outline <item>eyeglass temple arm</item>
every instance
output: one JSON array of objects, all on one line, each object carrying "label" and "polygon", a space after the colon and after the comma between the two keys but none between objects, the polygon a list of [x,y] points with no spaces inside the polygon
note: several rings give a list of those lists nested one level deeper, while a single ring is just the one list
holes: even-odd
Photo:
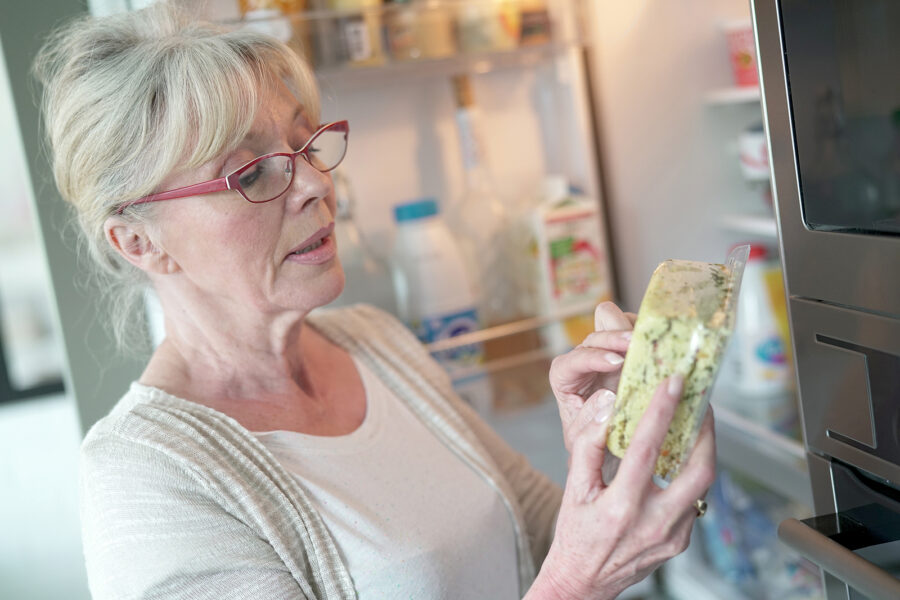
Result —
[{"label": "eyeglass temple arm", "polygon": [[149,195],[128,203],[123,204],[115,213],[121,215],[125,208],[136,205],[181,198],[191,196],[217,192],[231,189],[227,176],[220,178],[167,191]]}]

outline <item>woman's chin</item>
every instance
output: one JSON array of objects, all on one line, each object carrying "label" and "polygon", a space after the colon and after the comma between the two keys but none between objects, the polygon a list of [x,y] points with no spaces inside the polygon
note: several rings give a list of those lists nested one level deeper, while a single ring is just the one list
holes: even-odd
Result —
[{"label": "woman's chin", "polygon": [[343,291],[345,286],[345,276],[339,262],[336,261],[337,268],[328,273],[328,277],[323,279],[320,283],[318,290],[316,308],[328,305],[337,299]]}]

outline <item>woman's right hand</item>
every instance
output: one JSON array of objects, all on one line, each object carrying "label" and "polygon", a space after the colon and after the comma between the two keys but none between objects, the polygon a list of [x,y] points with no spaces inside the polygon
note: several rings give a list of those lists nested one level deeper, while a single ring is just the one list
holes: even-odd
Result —
[{"label": "woman's right hand", "polygon": [[605,453],[607,429],[612,411],[612,404],[602,406],[589,424],[579,431],[574,441],[571,463],[552,546],[535,582],[525,598],[529,600],[551,599],[605,600],[614,598],[626,588],[644,578],[665,561],[683,551],[688,545],[693,524],[697,517],[695,502],[704,497],[715,476],[715,447],[712,412],[708,411],[693,451],[677,478],[665,489],[658,488],[651,480],[660,448],[681,395],[683,380],[675,375],[660,385],[640,422],[613,481],[608,486],[602,481],[601,468]]}]

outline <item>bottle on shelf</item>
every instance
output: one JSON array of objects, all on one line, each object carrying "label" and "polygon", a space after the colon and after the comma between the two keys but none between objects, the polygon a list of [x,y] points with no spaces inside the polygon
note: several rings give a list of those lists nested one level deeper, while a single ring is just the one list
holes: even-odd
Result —
[{"label": "bottle on shelf", "polygon": [[453,80],[457,105],[456,118],[459,133],[465,179],[463,194],[451,208],[448,219],[459,241],[468,267],[473,276],[483,325],[490,326],[515,320],[527,314],[519,288],[520,275],[518,267],[524,258],[511,243],[509,226],[509,212],[497,193],[484,157],[481,115],[474,103],[470,78],[466,75],[458,75]]},{"label": "bottle on shelf", "polygon": [[723,366],[723,382],[734,394],[723,394],[723,402],[734,411],[761,424],[784,433],[791,433],[797,423],[796,400],[792,385],[793,377],[786,334],[786,309],[780,270],[769,261],[765,245],[752,244],[749,259],[744,271],[733,338]]},{"label": "bottle on shelf", "polygon": [[[479,321],[475,297],[462,255],[454,237],[439,214],[437,203],[432,197],[394,206],[396,236],[392,258],[392,272],[400,316],[423,343],[428,344],[479,330]],[[471,344],[438,352],[434,356],[452,376],[462,370],[477,367],[483,362],[484,354],[481,344]],[[479,410],[485,412],[492,408],[492,396],[489,378],[481,372],[456,382],[457,392]]]},{"label": "bottle on shelf", "polygon": [[367,303],[393,314],[397,314],[397,304],[389,266],[377,256],[368,245],[354,218],[354,199],[350,183],[342,171],[333,171],[333,176],[337,207],[335,230],[339,259],[345,274],[345,283],[343,293],[329,306],[344,306],[356,303]]}]

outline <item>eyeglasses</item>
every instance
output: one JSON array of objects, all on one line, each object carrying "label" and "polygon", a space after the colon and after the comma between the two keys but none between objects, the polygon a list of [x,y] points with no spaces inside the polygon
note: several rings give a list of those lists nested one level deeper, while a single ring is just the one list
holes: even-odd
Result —
[{"label": "eyeglasses", "polygon": [[295,162],[298,156],[302,156],[311,166],[323,173],[331,171],[340,164],[346,152],[349,129],[348,120],[329,123],[319,128],[298,151],[290,153],[271,153],[256,158],[223,177],[167,191],[152,194],[120,205],[114,214],[121,215],[126,208],[131,206],[229,190],[235,190],[251,203],[265,203],[279,197],[291,186],[296,169]]}]

